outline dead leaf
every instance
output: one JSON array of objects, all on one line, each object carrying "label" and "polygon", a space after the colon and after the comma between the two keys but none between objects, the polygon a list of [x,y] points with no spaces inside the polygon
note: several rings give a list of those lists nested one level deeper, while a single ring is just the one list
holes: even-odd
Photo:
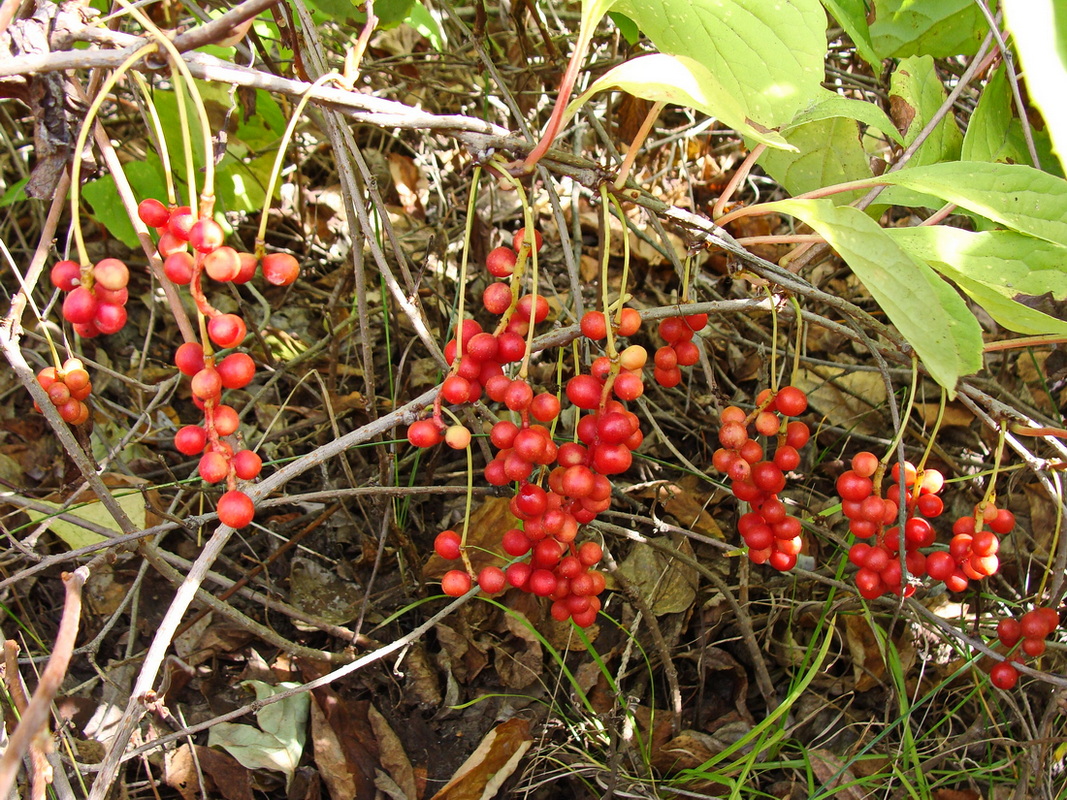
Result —
[{"label": "dead leaf", "polygon": [[331,687],[321,687],[312,691],[311,713],[313,750],[315,762],[333,800],[373,800],[375,796],[374,778],[378,760],[377,746],[373,736],[367,714],[369,705],[366,701],[345,701]]},{"label": "dead leaf", "polygon": [[[500,554],[500,542],[503,532],[518,525],[518,519],[510,513],[508,498],[488,498],[472,511],[467,528],[467,551],[476,572],[488,565],[501,566],[507,562]],[[456,566],[453,562],[444,559],[435,553],[428,560],[423,570],[423,577],[430,580],[438,579],[446,572]],[[455,531],[462,533],[461,527],[457,526]]]},{"label": "dead leaf", "polygon": [[432,800],[489,800],[496,795],[502,785],[515,771],[523,756],[531,746],[533,740],[529,733],[530,723],[522,718],[514,718],[499,725],[487,734],[476,749],[444,787],[433,796]]},{"label": "dead leaf", "polygon": [[[252,773],[227,754],[207,747],[195,746],[195,754],[205,779],[204,790],[208,793],[218,792],[227,800],[252,800]],[[188,744],[182,744],[175,750],[166,754],[164,765],[166,783],[180,793],[185,800],[198,800],[203,796],[193,758],[193,751]]]},{"label": "dead leaf", "polygon": [[809,749],[808,756],[815,776],[822,785],[822,788],[835,790],[833,796],[842,800],[863,800],[868,795],[859,793],[855,785],[856,779],[850,769],[844,768],[843,762],[831,751],[823,749]]},{"label": "dead leaf", "polygon": [[810,407],[823,415],[829,424],[847,429],[869,434],[882,433],[880,416],[873,411],[884,403],[886,395],[884,381],[879,373],[872,371],[848,371],[841,368],[800,369],[794,377],[793,384],[807,393]]},{"label": "dead leaf", "polygon": [[692,489],[678,483],[665,483],[655,485],[647,485],[634,495],[644,499],[655,498],[664,511],[678,520],[681,525],[703,535],[723,540],[725,536],[711,514],[707,512],[704,502],[696,497]]},{"label": "dead leaf", "polygon": [[416,780],[411,763],[400,740],[387,721],[372,703],[368,709],[368,717],[378,745],[379,753],[379,761],[397,787],[403,792],[403,796],[408,800],[417,800]]},{"label": "dead leaf", "polygon": [[[669,557],[659,550],[643,543],[636,543],[628,557],[619,566],[619,571],[645,599],[653,613],[657,615],[683,612],[691,607],[696,595],[697,575],[693,568]],[[685,537],[677,537],[674,545],[682,552],[692,556],[692,549]]]},{"label": "dead leaf", "polygon": [[429,184],[411,157],[395,152],[390,152],[387,157],[390,174],[405,212],[419,219],[425,218],[424,202],[428,199]]},{"label": "dead leaf", "polygon": [[[365,595],[357,585],[338,576],[335,570],[326,569],[319,561],[294,556],[290,569],[290,601],[298,609],[334,624],[342,625],[353,620],[357,617]],[[316,629],[294,621],[294,625],[300,630],[309,631]]]}]

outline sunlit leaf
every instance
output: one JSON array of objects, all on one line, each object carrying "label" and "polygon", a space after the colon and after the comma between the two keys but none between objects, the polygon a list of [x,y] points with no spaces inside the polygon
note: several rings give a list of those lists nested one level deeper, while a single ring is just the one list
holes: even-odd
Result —
[{"label": "sunlit leaf", "polygon": [[1067,298],[1067,248],[1011,231],[972,232],[945,226],[924,226],[920,227],[886,229],[891,237],[913,256],[928,263],[956,284],[1005,328],[1026,335],[1067,334],[1067,323],[1016,301],[1017,295],[1032,296],[1051,294],[1058,299]]},{"label": "sunlit leaf", "polygon": [[934,379],[952,393],[959,377],[976,372],[982,365],[982,339],[980,326],[962,298],[926,264],[918,261],[900,247],[878,223],[853,207],[838,207],[825,200],[787,200],[769,204],[768,208],[800,218],[826,239],[864,284],[892,322],[917,353]]},{"label": "sunlit leaf", "polygon": [[612,9],[630,17],[662,53],[688,57],[702,64],[726,93],[732,95],[741,112],[741,117],[765,128],[775,128],[789,123],[797,113],[821,95],[824,72],[826,13],[818,0],[619,0]]},{"label": "sunlit leaf", "polygon": [[747,119],[745,111],[730,88],[724,85],[700,63],[688,57],[659,54],[651,54],[626,61],[610,70],[594,82],[586,92],[571,102],[566,115],[567,119],[594,94],[609,89],[620,89],[642,98],[685,106],[714,117],[751,139],[791,150],[787,142],[777,133],[754,125]]},{"label": "sunlit leaf", "polygon": [[937,58],[958,55],[974,55],[988,29],[985,19],[973,0],[874,0],[873,19],[869,27],[872,44],[880,58],[902,58],[915,55],[927,55]]},{"label": "sunlit leaf", "polygon": [[1067,106],[1064,102],[1064,88],[1067,84],[1067,10],[1061,0],[1003,0],[1002,4],[1008,26],[1013,34],[1026,77],[1026,87],[1031,100],[1041,112],[1048,127],[1054,148],[1063,166],[1067,167]]}]

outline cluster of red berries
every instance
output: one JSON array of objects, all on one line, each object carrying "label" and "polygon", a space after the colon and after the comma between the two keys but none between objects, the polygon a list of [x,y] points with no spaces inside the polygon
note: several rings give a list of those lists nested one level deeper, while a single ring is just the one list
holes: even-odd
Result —
[{"label": "cluster of red berries", "polygon": [[[89,409],[85,401],[91,393],[92,387],[90,377],[81,360],[76,358],[68,358],[60,368],[50,367],[43,368],[37,375],[37,379],[63,420],[72,425],[80,425],[89,419]],[[40,407],[34,402],[35,410],[41,411]]]},{"label": "cluster of red berries", "polygon": [[[778,496],[786,484],[785,473],[796,469],[800,461],[800,449],[810,440],[810,430],[804,421],[788,419],[803,414],[807,408],[807,398],[803,390],[788,385],[775,393],[766,389],[757,397],[757,408],[748,415],[738,406],[729,406],[722,410],[719,437],[720,446],[713,455],[713,466],[730,479],[732,492],[739,500],[749,503],[751,510],[740,517],[737,528],[747,546],[750,560],[758,564],[767,563],[781,571],[793,569],[803,545],[800,519],[788,514],[786,506]],[[775,439],[776,447],[771,459],[765,460],[763,446],[751,434],[749,426],[753,426],[757,435]]]},{"label": "cluster of red berries", "polygon": [[997,688],[1008,690],[1014,687],[1018,679],[1019,674],[1012,662],[1022,663],[1025,656],[1037,657],[1044,653],[1046,646],[1046,640],[1060,625],[1059,613],[1052,607],[1038,607],[1024,614],[1018,619],[1009,617],[1000,620],[997,626],[997,635],[1001,645],[1010,651],[1019,644],[1019,648],[1006,660],[997,663],[990,671],[990,680]]},{"label": "cluster of red berries", "polygon": [[1015,527],[1015,515],[1007,509],[998,509],[992,499],[976,504],[973,514],[958,518],[953,525],[953,534],[948,551],[938,551],[927,556],[927,573],[936,580],[943,580],[950,591],[963,591],[967,587],[969,579],[980,580],[996,573],[999,567],[999,536],[1007,534]]},{"label": "cluster of red berries", "polygon": [[93,338],[99,335],[116,333],[123,328],[127,320],[126,304],[129,296],[128,292],[129,270],[123,262],[114,258],[105,258],[96,264],[82,266],[71,260],[58,261],[51,269],[50,280],[55,287],[66,293],[62,307],[63,317],[71,323],[76,333],[83,338]]},{"label": "cluster of red berries", "polygon": [[[198,288],[201,271],[218,282],[245,283],[252,279],[258,267],[269,284],[280,286],[290,285],[299,277],[299,263],[291,254],[275,253],[265,255],[261,262],[254,254],[238,251],[224,244],[225,234],[221,226],[209,216],[198,217],[189,206],[168,207],[156,199],[147,198],[138,205],[138,215],[145,224],[156,229],[159,236],[157,249],[164,263],[164,272],[171,281],[179,285],[194,285],[194,295]],[[189,252],[190,245],[194,252]]]},{"label": "cluster of red berries", "polygon": [[[526,335],[531,324],[543,322],[548,316],[550,309],[547,301],[543,296],[525,295],[519,297],[516,291],[517,285],[512,282],[497,281],[489,284],[483,292],[482,300],[484,308],[491,314],[503,317],[501,332],[511,333],[522,337]],[[520,253],[530,254],[530,246],[526,239],[526,229],[522,228],[513,235],[512,245],[496,247],[486,256],[486,267],[491,276],[498,278],[512,278],[515,274],[520,258]],[[543,245],[543,237],[539,231],[533,230],[533,249],[540,251]]]},{"label": "cluster of red berries", "polygon": [[699,359],[699,350],[692,340],[695,333],[703,329],[707,324],[708,319],[707,314],[702,313],[678,317],[669,317],[662,320],[659,325],[660,336],[668,343],[664,346],[659,348],[654,355],[654,379],[665,388],[671,388],[678,385],[682,378],[680,367],[695,365]]},{"label": "cluster of red berries", "polygon": [[236,529],[251,523],[255,508],[250,498],[237,488],[237,480],[253,480],[261,473],[262,461],[258,454],[248,449],[235,450],[225,439],[238,431],[239,419],[235,408],[221,402],[223,389],[239,389],[248,385],[254,376],[255,366],[250,356],[241,352],[231,353],[216,364],[213,357],[206,358],[202,346],[195,342],[187,342],[179,347],[175,355],[175,364],[182,373],[191,377],[191,389],[194,402],[204,413],[204,425],[187,425],[178,430],[174,438],[175,448],[186,456],[200,456],[198,470],[202,479],[210,484],[226,481],[228,491],[222,495],[217,505],[219,520]]},{"label": "cluster of red berries", "polygon": [[[893,481],[883,497],[875,491],[877,476],[883,468],[877,456],[869,452],[860,452],[852,459],[851,468],[840,475],[837,481],[837,490],[842,499],[842,511],[850,522],[849,529],[858,539],[869,540],[855,543],[849,550],[850,561],[859,568],[855,580],[859,592],[865,599],[872,599],[889,592],[910,597],[916,587],[904,583],[899,554],[903,544],[908,575],[919,578],[939,568],[937,553],[926,555],[919,549],[931,546],[936,538],[936,532],[928,520],[941,514],[945,505],[938,495],[944,484],[943,476],[936,469],[925,469],[920,476],[912,464],[906,462],[902,480],[898,463],[890,470]],[[899,523],[899,510],[902,499],[905,504],[906,518],[902,544]]]}]

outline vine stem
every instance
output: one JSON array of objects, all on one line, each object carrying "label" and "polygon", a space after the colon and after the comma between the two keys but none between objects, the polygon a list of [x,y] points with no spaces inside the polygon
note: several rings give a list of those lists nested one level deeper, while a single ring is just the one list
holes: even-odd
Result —
[{"label": "vine stem", "polygon": [[301,94],[279,143],[275,158],[265,191],[265,199],[255,243],[255,256],[260,260],[265,252],[265,239],[270,207],[290,140],[307,104],[311,100],[316,89],[332,81],[341,82],[343,77],[334,71],[322,75],[309,85]]},{"label": "vine stem", "polygon": [[756,145],[746,156],[742,163],[735,172],[713,206],[711,214],[713,220],[719,221],[724,214],[725,208],[730,199],[736,191],[741,182],[746,179],[755,163],[765,150],[767,145],[761,142]]},{"label": "vine stem", "polygon": [[[463,522],[460,547],[461,558],[468,573],[472,578],[476,575],[466,550],[466,546],[472,507],[474,470],[471,444],[469,440],[465,448],[466,455],[467,481]],[[450,416],[457,425],[463,425],[458,417],[449,409],[445,407],[444,412]]]},{"label": "vine stem", "polygon": [[80,264],[84,269],[90,264],[84,240],[79,211],[80,194],[81,156],[97,113],[105,101],[109,98],[111,91],[124,74],[146,55],[157,50],[157,46],[152,42],[141,47],[123,61],[118,68],[107,76],[86,112],[85,118],[79,129],[75,145],[73,161],[71,169],[71,213],[74,236]]}]

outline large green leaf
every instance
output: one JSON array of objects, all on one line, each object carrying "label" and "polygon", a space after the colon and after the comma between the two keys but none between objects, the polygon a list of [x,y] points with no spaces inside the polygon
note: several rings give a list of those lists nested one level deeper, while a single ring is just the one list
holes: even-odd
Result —
[{"label": "large green leaf", "polygon": [[789,148],[788,143],[777,133],[751,124],[742,105],[729,87],[724,85],[700,63],[688,57],[656,53],[629,60],[615,67],[596,80],[585,92],[570,103],[564,118],[566,120],[594,94],[609,89],[617,88],[649,100],[666,102],[689,107],[714,117],[746,136],[774,147]]},{"label": "large green leaf", "polygon": [[997,322],[1009,330],[1028,335],[1067,334],[1067,323],[1016,301],[1015,296],[1039,296],[1048,293],[1059,299],[1067,298],[1067,247],[1062,246],[1011,231],[972,232],[945,226],[923,226],[919,227],[886,229],[891,237],[914,257],[926,262],[953,281],[980,305],[984,307]]},{"label": "large green leaf", "polygon": [[741,108],[744,116],[759,126],[775,128],[789,123],[798,112],[820,96],[824,69],[826,13],[817,0],[619,0],[611,8],[632,18],[662,53],[688,57],[700,62]]},{"label": "large green leaf", "polygon": [[825,200],[786,200],[768,204],[769,208],[800,218],[826,239],[860,279],[891,321],[915,350],[934,379],[952,393],[959,377],[976,371],[982,367],[982,338],[980,326],[962,298],[927,265],[917,260],[899,246],[889,234],[863,212],[851,207],[838,207]]},{"label": "large green leaf", "polygon": [[[858,123],[854,120],[841,117],[829,117],[802,124],[783,133],[787,142],[796,148],[797,152],[766,149],[756,162],[793,196],[826,186],[873,176],[869,158],[862,145]],[[863,195],[863,190],[838,193],[832,199],[835,204],[849,203]]]},{"label": "large green leaf", "polygon": [[835,118],[845,118],[852,119],[878,130],[899,144],[904,145],[904,140],[891,120],[880,107],[872,103],[841,96],[825,89],[815,103],[797,114],[785,130],[814,121]]},{"label": "large green leaf", "polygon": [[882,176],[881,180],[940,198],[1020,232],[1052,242],[1067,244],[1067,181],[1028,166],[979,162],[951,162],[906,169]]},{"label": "large green leaf", "polygon": [[867,9],[864,0],[822,0],[824,6],[840,25],[855,45],[857,53],[866,61],[873,66],[880,65],[880,59],[872,44],[869,26],[867,20]]},{"label": "large green leaf", "polygon": [[1049,129],[1054,149],[1063,167],[1067,167],[1067,106],[1064,102],[1064,88],[1067,84],[1067,9],[1061,0],[1003,0],[1002,4],[1008,25],[1015,39],[1026,78],[1026,83],[1030,98],[1041,112]]},{"label": "large green leaf", "polygon": [[975,0],[874,0],[873,19],[869,27],[872,44],[880,58],[901,58],[916,55],[929,55],[937,58],[958,55],[974,55],[988,29]]}]

